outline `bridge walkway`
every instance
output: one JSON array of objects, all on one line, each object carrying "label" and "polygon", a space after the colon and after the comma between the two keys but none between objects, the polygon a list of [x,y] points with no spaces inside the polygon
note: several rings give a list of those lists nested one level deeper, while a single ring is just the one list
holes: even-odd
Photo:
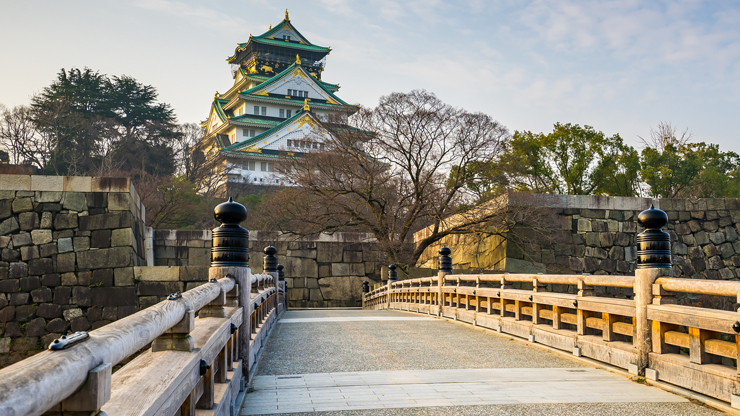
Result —
[{"label": "bridge walkway", "polygon": [[366,415],[543,415],[718,415],[723,413],[651,386],[636,383],[623,376],[589,366],[561,354],[490,332],[456,324],[444,319],[390,311],[354,310],[324,310],[320,311],[290,311],[283,314],[269,338],[242,410],[241,415],[280,414]]}]

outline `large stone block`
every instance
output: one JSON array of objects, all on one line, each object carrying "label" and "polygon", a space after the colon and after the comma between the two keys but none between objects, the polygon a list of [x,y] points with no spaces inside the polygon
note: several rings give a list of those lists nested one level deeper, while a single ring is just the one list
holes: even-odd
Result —
[{"label": "large stone block", "polygon": [[62,309],[61,305],[49,303],[44,303],[39,306],[36,313],[37,315],[46,319],[51,319],[58,318],[62,316]]},{"label": "large stone block", "polygon": [[285,254],[289,257],[296,257],[303,258],[316,259],[317,257],[317,251],[314,249],[294,249],[292,250],[287,250],[287,254]]},{"label": "large stone block", "polygon": [[135,306],[137,302],[136,290],[132,287],[100,287],[92,289],[92,303],[96,306]]},{"label": "large stone block", "polygon": [[38,303],[51,302],[53,298],[52,291],[47,287],[42,287],[31,291],[31,298],[34,303]]},{"label": "large stone block", "polygon": [[188,266],[209,266],[211,259],[211,248],[188,248]]},{"label": "large stone block", "polygon": [[285,269],[284,269],[286,276],[293,277],[305,277],[318,278],[318,265],[316,261],[312,259],[299,258],[285,257]]},{"label": "large stone block", "polygon": [[92,272],[91,277],[91,286],[96,287],[109,287],[113,286],[113,280],[114,278],[113,269],[97,269]]},{"label": "large stone block", "polygon": [[0,190],[14,190],[27,191],[31,190],[31,175],[0,175]]},{"label": "large stone block", "polygon": [[25,247],[21,247],[20,250],[21,254],[21,258],[23,261],[27,261],[33,259],[35,259],[39,257],[39,251],[37,246],[27,246]]},{"label": "large stone block", "polygon": [[134,275],[137,280],[144,282],[158,281],[163,282],[175,282],[179,281],[180,273],[179,267],[159,266],[147,266],[143,267],[134,267]]},{"label": "large stone block", "polygon": [[9,271],[8,275],[10,279],[18,279],[23,278],[28,276],[28,264],[21,262],[15,262],[9,264]]},{"label": "large stone block", "polygon": [[129,193],[108,193],[108,211],[127,211],[131,210],[132,204],[131,197]]},{"label": "large stone block", "polygon": [[103,214],[91,215],[80,218],[80,230],[85,231],[89,231],[103,229],[108,229],[127,228],[132,226],[131,213],[124,211],[119,212],[109,213]]},{"label": "large stone block", "polygon": [[32,175],[31,178],[31,190],[36,191],[56,191],[61,192],[63,189],[63,176],[54,176]]},{"label": "large stone block", "polygon": [[73,287],[72,292],[72,303],[78,306],[87,307],[91,306],[91,302],[92,298],[91,293],[91,289],[88,287],[83,287],[77,286],[79,287]]},{"label": "large stone block", "polygon": [[350,265],[346,263],[332,263],[331,266],[332,275],[335,276],[347,276],[351,274],[350,271]]},{"label": "large stone block", "polygon": [[362,262],[362,252],[358,251],[344,251],[342,261],[346,263],[357,263]]},{"label": "large stone block", "polygon": [[130,190],[130,182],[129,178],[96,177],[91,177],[91,192],[124,192],[128,193]]},{"label": "large stone block", "polygon": [[38,259],[34,259],[29,261],[29,274],[38,276],[39,275],[49,274],[54,272],[53,262],[51,258],[42,258]]},{"label": "large stone block", "polygon": [[33,244],[30,233],[23,232],[25,233],[15,234],[12,237],[12,241],[15,248],[18,248],[24,246],[29,246]]},{"label": "large stone block", "polygon": [[343,253],[343,245],[339,243],[322,243],[317,245],[317,261],[321,263],[337,263],[342,261]]},{"label": "large stone block", "polygon": [[15,213],[19,213],[24,212],[33,211],[33,203],[31,198],[14,198],[12,205],[12,211]]},{"label": "large stone block", "polygon": [[346,276],[344,277],[332,277],[321,279],[320,278],[319,283],[322,294],[323,300],[331,300],[354,301],[362,298],[362,283],[364,279],[357,276]]},{"label": "large stone block", "polygon": [[196,281],[199,282],[207,281],[209,277],[209,266],[179,266],[179,281],[190,282]]},{"label": "large stone block", "polygon": [[112,268],[134,266],[135,256],[132,247],[114,247],[114,248],[91,250],[77,253],[77,261],[80,269],[93,269],[107,267]]},{"label": "large stone block", "polygon": [[[55,216],[54,221],[54,229],[56,230],[73,229],[78,227],[78,218],[77,214],[72,213],[64,214],[60,213]],[[89,218],[87,217],[81,217],[84,218]]]},{"label": "large stone block", "polygon": [[137,285],[138,295],[143,296],[153,295],[160,296],[166,296],[173,293],[178,292],[182,292],[184,284],[180,282],[139,282]]},{"label": "large stone block", "polygon": [[54,293],[54,303],[60,305],[68,305],[71,298],[71,287],[60,286],[55,288]]},{"label": "large stone block", "polygon": [[76,256],[74,252],[69,252],[71,253],[57,254],[56,268],[55,272],[60,273],[71,272],[75,272]]},{"label": "large stone block", "polygon": [[30,232],[33,244],[38,245],[46,244],[52,242],[52,231],[47,229],[42,229],[38,230],[34,230]]},{"label": "large stone block", "polygon": [[55,318],[48,323],[46,327],[46,331],[52,333],[65,333],[69,327],[69,323],[63,319],[59,318]]},{"label": "large stone block", "polygon": [[19,230],[20,228],[18,221],[16,217],[10,217],[0,223],[0,235],[5,235],[13,233]]},{"label": "large stone block", "polygon": [[134,276],[133,267],[127,267],[123,268],[114,268],[114,285],[117,287],[130,286],[134,286]]},{"label": "large stone block", "polygon": [[73,243],[74,251],[78,252],[85,251],[90,249],[90,238],[85,236],[76,236],[78,237],[73,237]]},{"label": "large stone block", "polygon": [[62,197],[61,202],[63,208],[72,211],[81,212],[87,210],[86,198],[84,193],[74,192],[64,192]]},{"label": "large stone block", "polygon": [[19,223],[21,231],[30,231],[39,228],[39,215],[35,212],[23,212],[18,215]]},{"label": "large stone block", "polygon": [[350,268],[349,271],[350,271],[349,275],[358,276],[364,276],[365,274],[365,267],[364,263],[351,263],[349,264]]},{"label": "large stone block", "polygon": [[130,246],[134,246],[134,237],[132,228],[124,228],[112,230],[111,235],[111,240],[110,245],[111,247]]}]

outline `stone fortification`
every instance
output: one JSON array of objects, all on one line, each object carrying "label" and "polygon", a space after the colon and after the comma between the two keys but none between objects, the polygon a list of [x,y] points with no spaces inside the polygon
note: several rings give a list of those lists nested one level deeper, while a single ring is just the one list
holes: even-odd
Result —
[{"label": "stone fortification", "polygon": [[[629,274],[633,272],[636,253],[635,235],[643,230],[636,223],[636,215],[653,204],[667,213],[670,221],[665,230],[671,235],[674,276],[702,279],[740,279],[740,242],[737,235],[740,230],[740,199],[658,199],[617,197],[513,194],[503,195],[509,205],[514,207],[529,204],[552,213],[555,226],[537,233],[530,229],[516,228],[505,236],[462,235],[447,237],[438,244],[426,250],[420,261],[420,267],[435,267],[437,251],[442,244],[451,247],[454,268],[462,269],[516,272],[556,273]],[[424,234],[423,229],[416,238]]]},{"label": "stone fortification", "polygon": [[[262,270],[262,249],[266,246],[271,245],[277,247],[279,261],[283,264],[288,292],[288,305],[292,307],[341,307],[361,305],[361,290],[362,282],[367,279],[372,283],[380,282],[380,278],[383,256],[372,235],[361,233],[336,233],[332,235],[323,234],[315,237],[301,239],[296,241],[294,237],[280,235],[274,232],[250,231],[250,266],[255,273]],[[153,230],[154,263],[159,266],[208,266],[210,260],[211,230],[195,231]]]}]

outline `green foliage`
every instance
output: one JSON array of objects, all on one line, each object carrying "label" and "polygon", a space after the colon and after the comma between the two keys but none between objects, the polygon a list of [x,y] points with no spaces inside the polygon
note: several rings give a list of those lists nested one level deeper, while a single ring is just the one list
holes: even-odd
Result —
[{"label": "green foliage", "polygon": [[49,142],[47,163],[43,168],[47,173],[62,174],[85,174],[93,171],[128,170],[137,169],[168,175],[174,172],[174,158],[170,143],[177,136],[174,113],[168,104],[156,103],[157,95],[155,87],[143,85],[129,76],[109,77],[87,68],[83,70],[74,68],[67,71],[62,69],[54,82],[33,98],[31,104],[34,122],[37,128]]},{"label": "green foliage", "polygon": [[722,152],[717,145],[700,142],[684,144],[676,143],[667,143],[663,149],[648,147],[642,151],[641,174],[644,181],[649,187],[650,196],[667,198],[682,197],[698,197],[705,198],[736,197],[740,196],[740,159],[735,152]]},{"label": "green foliage", "polygon": [[498,160],[486,166],[477,166],[490,181],[489,190],[494,193],[507,189],[519,191],[581,195],[587,194],[633,196],[637,190],[639,175],[639,156],[633,148],[625,144],[618,134],[609,137],[589,126],[556,123],[552,132],[548,134],[517,131],[508,145],[507,150]]},{"label": "green foliage", "polygon": [[182,175],[174,177],[158,186],[159,194],[157,210],[156,214],[151,224],[152,227],[157,228],[190,229],[197,219],[201,202],[200,196],[196,193],[195,186]]}]

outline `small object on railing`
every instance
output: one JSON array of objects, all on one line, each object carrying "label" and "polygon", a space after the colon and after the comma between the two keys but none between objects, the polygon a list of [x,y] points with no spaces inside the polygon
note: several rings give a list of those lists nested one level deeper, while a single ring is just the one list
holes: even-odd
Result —
[{"label": "small object on railing", "polygon": [[200,376],[205,376],[207,372],[211,367],[205,360],[200,360]]},{"label": "small object on railing", "polygon": [[233,278],[230,273],[227,273],[225,277],[228,278]]},{"label": "small object on railing", "polygon": [[232,323],[230,327],[230,333],[233,334],[235,333],[237,329],[236,325]]},{"label": "small object on railing", "polygon": [[277,271],[277,257],[274,255],[277,254],[277,249],[271,245],[264,248],[265,257],[264,258],[264,264],[263,268],[265,273],[273,272]]},{"label": "small object on railing", "polygon": [[668,223],[668,217],[666,213],[659,209],[655,209],[652,204],[650,208],[640,213],[637,218],[638,224],[646,230],[636,236],[637,251],[637,263],[636,268],[640,269],[649,268],[671,268],[671,258],[670,235],[660,229]]},{"label": "small object on railing", "polygon": [[215,207],[214,212],[214,216],[217,221],[221,222],[221,226],[212,229],[211,267],[248,267],[249,254],[248,256],[249,231],[239,225],[247,218],[247,210],[242,204],[235,202],[229,196],[229,200]]},{"label": "small object on railing", "polygon": [[450,256],[451,252],[451,249],[445,246],[444,246],[439,249],[439,272],[452,273],[452,260]]},{"label": "small object on railing", "polygon": [[278,278],[279,281],[284,281],[284,267],[282,264],[278,264],[277,266]]},{"label": "small object on railing", "polygon": [[174,300],[182,298],[182,295],[179,291],[169,295],[167,298],[167,300]]},{"label": "small object on railing", "polygon": [[212,278],[208,281],[211,283],[217,283],[217,279],[213,278]]},{"label": "small object on railing", "polygon": [[49,345],[48,350],[60,350],[68,348],[89,338],[88,332],[83,331],[79,331],[69,335],[65,335],[60,338],[56,339]]},{"label": "small object on railing", "polygon": [[740,322],[735,322],[734,324],[733,322],[732,329],[736,332],[740,332]]},{"label": "small object on railing", "polygon": [[369,293],[369,281],[365,280],[362,285],[362,292],[365,293]]},{"label": "small object on railing", "polygon": [[389,281],[393,281],[393,282],[397,281],[397,274],[396,270],[397,266],[395,264],[391,264],[390,266],[389,264]]},{"label": "small object on railing", "polygon": [[456,293],[457,289],[458,288],[454,288],[453,291],[453,293]]},{"label": "small object on railing", "polygon": [[578,307],[578,302],[576,299],[573,303],[574,307]]},{"label": "small object on railing", "polygon": [[530,294],[529,299],[530,302],[533,301],[533,296],[531,295]]},{"label": "small object on railing", "polygon": [[474,291],[473,289],[472,295],[475,295],[476,293],[475,289]]}]

